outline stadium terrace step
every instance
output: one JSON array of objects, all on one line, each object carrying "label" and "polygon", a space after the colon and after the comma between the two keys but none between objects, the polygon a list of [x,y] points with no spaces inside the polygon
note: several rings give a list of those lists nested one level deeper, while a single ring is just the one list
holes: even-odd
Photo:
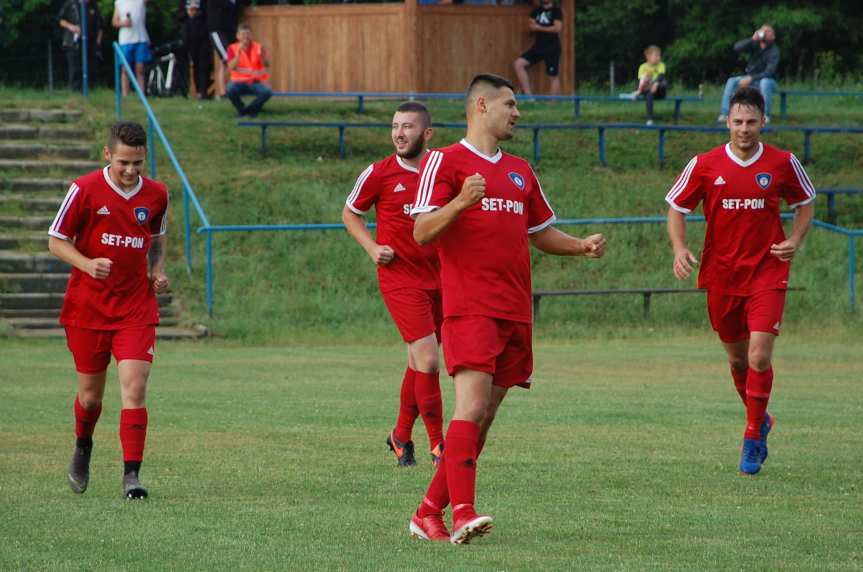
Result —
[{"label": "stadium terrace step", "polygon": [[0,216],[0,228],[28,229],[33,230],[37,230],[42,229],[47,230],[53,221],[54,216],[37,216],[33,217],[13,216]]},{"label": "stadium terrace step", "polygon": [[0,273],[68,273],[70,270],[70,266],[48,253],[38,254],[31,254],[18,252],[0,251]]},{"label": "stadium terrace step", "polygon": [[25,178],[16,179],[12,178],[7,178],[0,181],[0,189],[8,191],[15,191],[40,192],[44,191],[65,192],[70,187],[71,181],[62,179],[41,178],[43,179]]},{"label": "stadium terrace step", "polygon": [[5,143],[0,143],[0,158],[11,159],[36,159],[45,157],[69,159],[86,159],[90,157],[91,153],[90,147],[86,145],[72,144],[59,145],[34,142],[17,142],[11,143],[7,142]]},{"label": "stadium terrace step", "polygon": [[[192,340],[202,338],[208,336],[208,329],[201,327],[190,328],[170,326],[159,326],[156,330],[157,334],[156,337],[160,340]],[[15,336],[21,338],[44,338],[48,339],[59,338],[61,339],[65,337],[65,332],[63,328],[16,328],[14,331]]]},{"label": "stadium terrace step", "polygon": [[[58,309],[62,307],[63,297],[63,293],[0,293],[0,309],[4,310],[27,309]],[[173,299],[170,293],[157,296],[160,306],[170,304]]]},{"label": "stadium terrace step", "polygon": [[10,234],[0,235],[0,250],[9,250],[24,249],[28,251],[40,250],[47,251],[48,235],[44,232],[40,233],[30,233],[18,235]]},{"label": "stadium terrace step", "polygon": [[[4,321],[17,330],[22,329],[58,329],[58,322],[56,318],[9,318]],[[171,328],[178,326],[179,322],[176,318],[162,318],[160,327]]]},{"label": "stadium terrace step", "polygon": [[0,171],[24,172],[41,171],[39,172],[52,171],[60,171],[66,173],[70,173],[78,176],[103,167],[102,162],[92,161],[63,159],[39,160],[5,159],[0,159]]},{"label": "stadium terrace step", "polygon": [[54,141],[62,140],[75,141],[86,140],[92,135],[88,130],[80,128],[65,126],[41,126],[10,124],[0,125],[0,140],[14,141],[29,140],[36,140],[40,139]]},{"label": "stadium terrace step", "polygon": [[[13,309],[0,307],[0,319],[29,318],[51,318],[57,325],[60,315],[60,308],[19,308]],[[168,318],[175,318],[178,314],[177,310],[170,304],[160,305],[160,315],[163,319]]]},{"label": "stadium terrace step", "polygon": [[0,291],[9,293],[22,292],[42,293],[49,292],[57,292],[61,293],[65,292],[69,274],[55,273],[2,273],[0,276]]},{"label": "stadium terrace step", "polygon": [[28,212],[37,211],[56,213],[64,197],[62,196],[26,196],[11,194],[2,194],[0,197],[0,209],[4,206],[19,206],[24,210]]},{"label": "stadium terrace step", "polygon": [[83,115],[80,110],[64,109],[34,109],[17,108],[13,109],[0,109],[0,121],[5,123],[18,122],[66,123],[67,122],[79,121]]}]

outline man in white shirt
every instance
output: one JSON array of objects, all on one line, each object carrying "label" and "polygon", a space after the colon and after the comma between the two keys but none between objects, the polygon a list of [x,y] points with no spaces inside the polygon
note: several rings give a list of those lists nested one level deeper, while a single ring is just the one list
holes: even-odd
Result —
[{"label": "man in white shirt", "polygon": [[[144,90],[144,67],[152,58],[149,47],[149,38],[146,27],[146,0],[115,0],[115,6],[111,24],[119,30],[119,44],[129,64],[134,67],[137,80],[140,87]],[[122,71],[122,94],[127,96],[129,89],[129,81],[124,68]]]}]

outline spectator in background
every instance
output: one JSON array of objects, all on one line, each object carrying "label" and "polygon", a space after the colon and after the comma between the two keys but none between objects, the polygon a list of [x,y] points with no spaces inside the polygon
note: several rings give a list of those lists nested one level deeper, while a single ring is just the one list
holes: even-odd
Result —
[{"label": "spectator in background", "polygon": [[[118,42],[123,53],[128,62],[134,69],[137,81],[142,90],[145,89],[144,72],[145,65],[151,61],[152,57],[149,47],[149,37],[146,27],[146,0],[115,0],[112,21],[112,25],[120,30]],[[122,69],[122,95],[127,96],[129,89],[129,80],[124,69]]]},{"label": "spectator in background", "polygon": [[775,43],[775,32],[771,24],[765,24],[753,33],[752,37],[737,42],[734,46],[735,52],[749,52],[750,56],[743,76],[733,76],[727,80],[721,103],[721,110],[716,122],[725,123],[728,115],[731,98],[738,88],[750,86],[757,88],[762,94],[764,99],[764,119],[766,124],[770,122],[772,106],[772,95],[776,87],[776,77],[780,56],[779,48]]},{"label": "spectator in background", "polygon": [[529,29],[535,36],[534,44],[530,49],[514,61],[514,68],[523,93],[532,94],[527,68],[544,59],[547,74],[551,79],[551,95],[558,95],[560,91],[559,64],[561,52],[560,34],[563,26],[563,14],[561,8],[554,4],[554,0],[542,0],[540,5],[530,13]]},{"label": "spectator in background", "polygon": [[653,105],[654,100],[664,99],[667,91],[666,66],[661,60],[661,51],[658,46],[652,45],[645,48],[644,55],[646,61],[639,66],[637,74],[638,78],[638,89],[630,94],[624,94],[633,100],[642,95],[646,100],[647,125],[652,125],[654,120]]},{"label": "spectator in background", "polygon": [[[58,15],[58,22],[63,31],[62,47],[66,56],[68,76],[68,88],[73,91],[81,90],[82,84],[82,48],[81,7],[80,0],[64,0]],[[88,4],[87,35],[88,75],[91,80],[96,77],[96,59],[101,45],[103,21],[96,0],[91,0]]]},{"label": "spectator in background", "polygon": [[201,4],[201,0],[179,0],[180,5],[179,16],[186,51],[193,67],[194,73],[194,82],[197,99],[209,98],[208,93],[211,82],[213,55],[208,33],[206,16],[204,8]]},{"label": "spectator in background", "polygon": [[[255,117],[260,111],[263,105],[272,95],[272,91],[268,84],[270,64],[266,50],[260,43],[253,41],[251,27],[247,24],[241,24],[238,30],[238,41],[230,45],[227,50],[227,66],[230,71],[230,82],[227,87],[227,96],[238,112],[239,116]],[[244,106],[241,95],[255,95],[255,99],[248,106]]]},{"label": "spectator in background", "polygon": [[207,0],[206,9],[207,26],[212,46],[216,52],[221,63],[216,68],[216,76],[215,80],[217,96],[224,97],[226,93],[226,82],[228,57],[227,47],[234,43],[236,38],[239,9],[236,0]]}]

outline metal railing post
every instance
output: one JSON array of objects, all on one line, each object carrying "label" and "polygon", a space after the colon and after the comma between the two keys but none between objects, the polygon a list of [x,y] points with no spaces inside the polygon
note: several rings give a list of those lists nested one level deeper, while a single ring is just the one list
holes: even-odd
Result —
[{"label": "metal railing post", "polygon": [[114,56],[114,71],[115,107],[117,120],[122,120],[122,97],[121,74],[121,63],[119,57],[115,49]]},{"label": "metal railing post", "polygon": [[187,272],[190,276],[192,272],[192,255],[191,232],[190,203],[189,205],[189,191],[185,185],[183,185],[183,208],[184,230],[184,247],[186,258],[186,264]]},{"label": "metal railing post", "polygon": [[89,77],[88,54],[88,37],[87,33],[88,21],[88,8],[87,6],[88,0],[80,0],[81,16],[80,20],[81,24],[81,35],[80,39],[81,43],[82,71],[81,79],[82,83],[82,94],[85,98],[89,96]]},{"label": "metal railing post", "polygon": [[855,283],[856,273],[856,251],[855,236],[848,234],[848,295],[849,311],[854,313],[856,305],[856,287]]},{"label": "metal railing post", "polygon": [[533,128],[533,146],[534,164],[538,164],[540,160],[540,128]]},{"label": "metal railing post", "polygon": [[154,135],[154,130],[152,118],[151,119],[148,114],[148,147],[150,178],[155,179],[156,177],[156,154],[155,156],[156,141]]},{"label": "metal railing post", "polygon": [[206,298],[208,314],[211,318],[213,316],[214,298],[213,275],[213,257],[212,234],[208,228],[205,229],[206,235]]}]

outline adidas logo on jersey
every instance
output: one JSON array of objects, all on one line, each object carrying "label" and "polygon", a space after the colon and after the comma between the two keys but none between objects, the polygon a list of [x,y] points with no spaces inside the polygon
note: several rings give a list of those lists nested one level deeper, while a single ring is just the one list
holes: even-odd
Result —
[{"label": "adidas logo on jersey", "polygon": [[394,189],[393,192],[398,193],[398,192],[402,192],[406,190],[406,187],[404,186],[400,183],[398,183]]},{"label": "adidas logo on jersey", "polygon": [[714,182],[714,185],[723,185],[726,183],[722,176],[721,175],[717,177]]},{"label": "adidas logo on jersey", "polygon": [[97,212],[97,214],[102,215],[109,215],[110,213],[109,209],[106,206],[102,206]]}]

